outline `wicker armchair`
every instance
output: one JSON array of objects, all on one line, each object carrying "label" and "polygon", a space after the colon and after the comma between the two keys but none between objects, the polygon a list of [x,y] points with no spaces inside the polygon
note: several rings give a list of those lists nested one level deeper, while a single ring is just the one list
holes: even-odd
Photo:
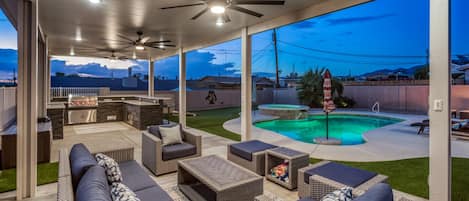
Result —
[{"label": "wicker armchair", "polygon": [[169,159],[165,158],[165,151],[168,146],[179,146],[177,145],[171,145],[163,146],[161,139],[154,134],[147,131],[142,131],[142,164],[146,167],[153,173],[156,175],[160,175],[177,171],[177,161],[201,156],[201,140],[202,142],[201,136],[194,134],[188,132],[187,130],[181,129],[182,137],[184,142],[183,145],[188,145],[195,146],[196,152],[190,155],[185,154],[181,157],[172,157]]},{"label": "wicker armchair", "polygon": [[[339,189],[347,185],[341,183],[319,175],[314,175],[309,177],[309,183],[305,183],[305,173],[306,171],[331,163],[328,161],[323,161],[298,170],[298,196],[301,198],[306,198],[308,197],[314,200],[319,200],[323,197],[329,193]],[[354,188],[353,189],[353,196],[357,197],[365,193],[369,189],[375,185],[379,183],[386,183],[388,176],[378,174],[365,182]]]}]

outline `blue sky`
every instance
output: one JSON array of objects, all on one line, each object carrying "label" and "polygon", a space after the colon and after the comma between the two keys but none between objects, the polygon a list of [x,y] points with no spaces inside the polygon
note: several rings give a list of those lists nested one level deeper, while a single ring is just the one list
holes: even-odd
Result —
[{"label": "blue sky", "polygon": [[[334,75],[358,75],[375,70],[405,68],[426,63],[426,53],[428,46],[428,0],[376,0],[376,1],[282,27],[277,29],[279,56],[279,65],[283,76],[293,71],[301,73],[311,68],[320,67],[328,67]],[[231,41],[188,53],[187,57],[188,79],[196,79],[206,75],[240,76],[240,39]],[[144,61],[133,61],[118,63],[112,63],[98,59],[55,58],[52,72],[82,73],[105,77],[112,76],[125,76],[127,66],[134,66],[134,72],[146,73],[148,64]],[[469,16],[465,13],[469,7],[469,0],[452,0],[452,54],[469,54],[469,26],[465,25],[469,22]],[[253,36],[253,73],[272,77],[275,71],[274,52],[272,40],[272,31],[267,31]],[[16,33],[4,15],[0,11],[0,49],[16,49]],[[155,73],[168,79],[175,79],[178,74],[178,57],[174,56],[156,62]],[[0,79],[11,73],[11,62],[7,61],[12,58],[11,51],[9,56],[2,55],[0,50]]]}]

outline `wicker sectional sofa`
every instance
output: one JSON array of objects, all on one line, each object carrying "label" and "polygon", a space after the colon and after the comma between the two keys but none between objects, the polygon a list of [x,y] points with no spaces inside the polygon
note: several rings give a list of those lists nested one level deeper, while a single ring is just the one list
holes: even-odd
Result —
[{"label": "wicker sectional sofa", "polygon": [[[110,188],[105,172],[104,168],[98,165],[94,158],[94,154],[91,154],[83,144],[76,144],[69,153],[67,149],[60,149],[59,154],[58,192],[57,197],[57,201],[87,201],[92,200],[111,201]],[[141,201],[157,200],[162,201],[171,201],[173,200],[147,173],[133,158],[134,152],[134,148],[130,147],[111,151],[100,152],[109,156],[119,163],[119,167],[121,171],[123,179],[123,183],[133,191]]]},{"label": "wicker sectional sofa", "polygon": [[298,194],[300,198],[310,198],[313,200],[319,200],[327,194],[343,187],[348,186],[353,188],[353,195],[357,197],[361,195],[374,186],[380,183],[385,183],[388,177],[386,176],[354,168],[328,161],[323,161],[298,170]]}]

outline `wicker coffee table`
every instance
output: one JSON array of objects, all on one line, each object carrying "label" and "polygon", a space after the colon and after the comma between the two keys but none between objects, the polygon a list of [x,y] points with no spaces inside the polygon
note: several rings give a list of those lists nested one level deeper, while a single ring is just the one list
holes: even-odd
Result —
[{"label": "wicker coffee table", "polygon": [[263,194],[263,178],[252,172],[227,160],[215,155],[208,156],[180,161],[178,163],[178,186],[181,192],[183,192],[191,201],[217,201],[240,200],[254,200],[256,196]]},{"label": "wicker coffee table", "polygon": [[[282,186],[291,190],[297,188],[298,169],[308,166],[309,162],[309,154],[301,152],[284,147],[280,147],[272,149],[266,151],[266,156],[265,163],[266,161],[265,170],[265,177],[269,180],[274,182]],[[274,167],[280,164],[286,160],[288,161],[288,174],[289,178],[288,182],[282,181],[274,177],[270,174],[270,170]]]}]

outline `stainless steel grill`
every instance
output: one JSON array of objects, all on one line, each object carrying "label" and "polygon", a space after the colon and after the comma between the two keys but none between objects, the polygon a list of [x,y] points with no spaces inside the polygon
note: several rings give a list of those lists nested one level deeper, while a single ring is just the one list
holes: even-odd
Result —
[{"label": "stainless steel grill", "polygon": [[70,124],[91,123],[96,122],[96,115],[98,104],[98,97],[96,96],[79,96],[69,95],[68,102],[68,123]]}]

